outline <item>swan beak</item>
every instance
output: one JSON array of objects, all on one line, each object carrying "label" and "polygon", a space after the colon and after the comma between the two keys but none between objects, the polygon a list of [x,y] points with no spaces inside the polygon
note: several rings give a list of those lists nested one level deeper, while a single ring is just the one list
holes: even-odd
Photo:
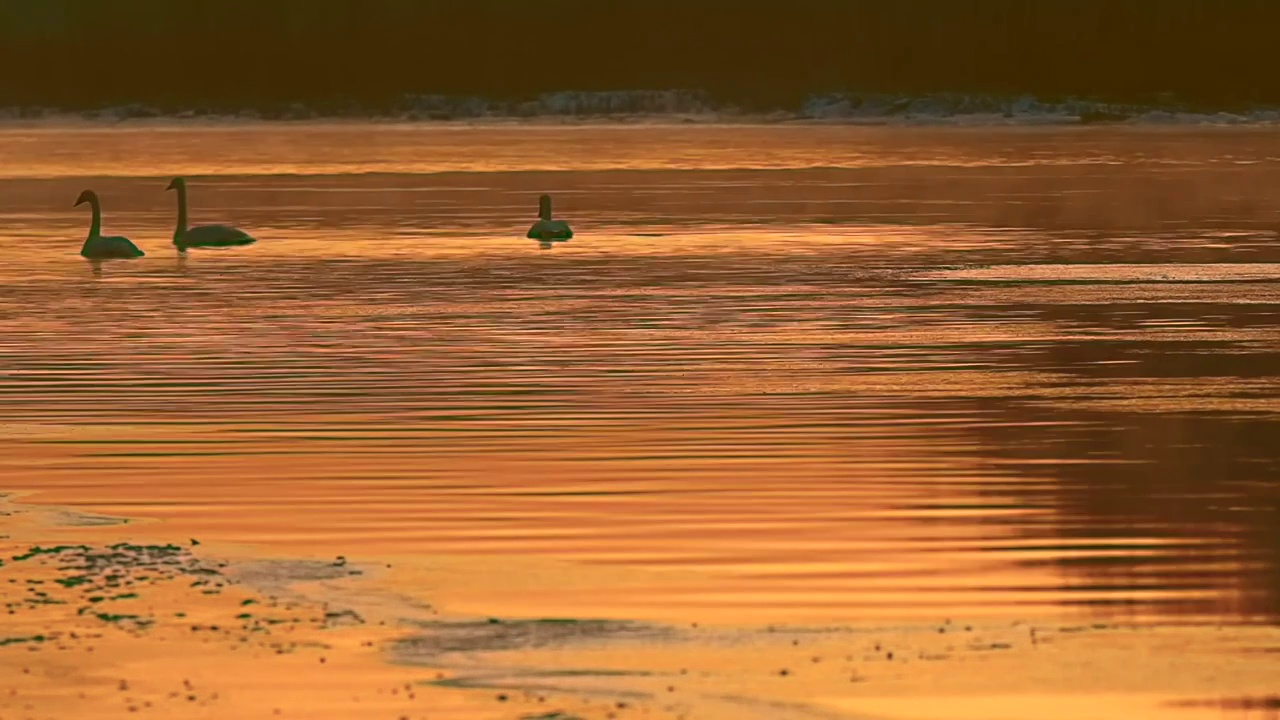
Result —
[{"label": "swan beak", "polygon": [[170,182],[166,188],[166,190],[172,190],[178,187],[179,182],[176,178]]},{"label": "swan beak", "polygon": [[82,193],[78,198],[72,207],[78,206],[88,201],[87,195]]}]

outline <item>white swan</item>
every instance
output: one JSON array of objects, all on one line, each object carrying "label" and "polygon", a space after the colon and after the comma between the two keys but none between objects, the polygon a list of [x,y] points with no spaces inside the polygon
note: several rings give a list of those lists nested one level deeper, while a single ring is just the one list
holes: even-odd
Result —
[{"label": "white swan", "polygon": [[93,260],[133,258],[143,256],[144,252],[128,239],[121,236],[104,236],[100,235],[101,219],[101,211],[99,198],[93,190],[86,190],[81,193],[74,206],[78,206],[87,202],[91,205],[92,215],[91,227],[80,253],[83,257]]},{"label": "white swan", "polygon": [[568,224],[562,220],[552,220],[552,207],[550,195],[545,194],[540,196],[539,220],[535,222],[528,232],[527,237],[531,239],[545,240],[567,240],[573,237],[573,233]]},{"label": "white swan", "polygon": [[178,198],[178,217],[173,239],[173,243],[180,253],[185,253],[186,249],[196,247],[227,247],[247,245],[256,242],[255,238],[236,228],[224,225],[206,225],[187,228],[187,197],[185,179],[176,176],[165,190],[177,190]]}]

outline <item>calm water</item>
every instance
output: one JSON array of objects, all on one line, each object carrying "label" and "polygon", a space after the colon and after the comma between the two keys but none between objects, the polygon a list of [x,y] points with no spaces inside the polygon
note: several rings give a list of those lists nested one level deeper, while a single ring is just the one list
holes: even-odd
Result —
[{"label": "calm water", "polygon": [[[893,616],[1069,614],[1274,620],[1280,613],[1280,137],[1271,129],[938,129],[799,127],[419,127],[388,125],[0,129],[0,485],[95,510],[169,522],[156,532],[252,545],[264,552],[376,558],[474,557],[476,590],[456,602],[480,612],[502,603],[534,613],[776,621],[873,620]],[[256,247],[177,258],[169,245],[175,198],[162,190],[176,173],[189,175],[194,222],[234,222],[262,239]],[[70,205],[85,187],[103,196],[105,233],[128,235],[150,254],[138,262],[106,264],[98,278],[77,254],[89,212]],[[545,190],[579,235],[547,251],[522,237]],[[591,587],[510,574],[510,557],[582,563]]]}]

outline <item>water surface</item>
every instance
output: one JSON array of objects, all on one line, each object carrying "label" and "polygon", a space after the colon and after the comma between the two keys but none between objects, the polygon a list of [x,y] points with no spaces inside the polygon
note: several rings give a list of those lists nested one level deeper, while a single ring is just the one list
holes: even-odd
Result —
[{"label": "water surface", "polygon": [[[0,128],[0,469],[5,489],[43,491],[36,499],[168,523],[163,531],[289,554],[465,562],[464,583],[406,590],[463,612],[771,622],[875,621],[900,617],[1069,615],[1271,621],[1280,613],[1280,240],[1280,136],[1269,130],[1208,128],[490,127],[354,124],[209,126],[177,124]],[[175,199],[163,190],[172,174],[188,174],[194,222],[234,222],[262,239],[255,247],[177,257],[170,245]],[[149,256],[94,271],[76,254],[89,218],[70,203],[87,187],[103,196],[105,233],[129,235]],[[578,235],[547,250],[522,237],[545,191]],[[584,573],[579,582],[531,569],[562,560]]]}]

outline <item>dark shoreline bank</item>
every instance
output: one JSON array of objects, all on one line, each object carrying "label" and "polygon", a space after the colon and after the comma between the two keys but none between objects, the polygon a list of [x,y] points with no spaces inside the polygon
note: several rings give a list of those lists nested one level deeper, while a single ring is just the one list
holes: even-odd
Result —
[{"label": "dark shoreline bank", "polygon": [[118,121],[152,119],[229,119],[275,121],[339,120],[387,120],[421,122],[479,121],[604,122],[662,121],[677,122],[747,122],[762,123],[821,122],[863,124],[924,123],[1034,124],[1157,123],[1280,123],[1280,105],[1251,104],[1203,105],[1168,96],[1149,102],[1113,102],[1097,98],[953,93],[916,94],[840,92],[808,96],[797,104],[759,107],[719,101],[707,92],[675,89],[660,91],[638,90],[601,92],[565,91],[510,98],[463,95],[406,95],[380,102],[362,102],[349,98],[303,102],[171,104],[134,102],[88,106],[66,105],[0,105],[0,120],[40,120],[59,118]]},{"label": "dark shoreline bank", "polygon": [[1280,103],[1280,76],[1274,72],[1274,29],[1280,25],[1280,4],[1258,0],[1096,0],[1057,3],[996,0],[966,3],[944,0],[793,0],[786,3],[726,4],[623,0],[604,4],[587,0],[431,0],[277,0],[268,4],[243,0],[118,0],[106,4],[73,0],[0,0],[0,65],[14,69],[0,88],[0,106],[52,106],[75,110],[136,103],[161,107],[255,107],[294,102],[315,106],[344,99],[364,107],[388,106],[407,94],[468,95],[518,101],[569,87],[591,92],[625,89],[701,88],[719,105],[736,105],[754,113],[796,106],[809,96],[843,90],[919,95],[943,92],[1038,97],[1094,96],[1111,103],[1152,103],[1168,92],[1206,109]]}]

